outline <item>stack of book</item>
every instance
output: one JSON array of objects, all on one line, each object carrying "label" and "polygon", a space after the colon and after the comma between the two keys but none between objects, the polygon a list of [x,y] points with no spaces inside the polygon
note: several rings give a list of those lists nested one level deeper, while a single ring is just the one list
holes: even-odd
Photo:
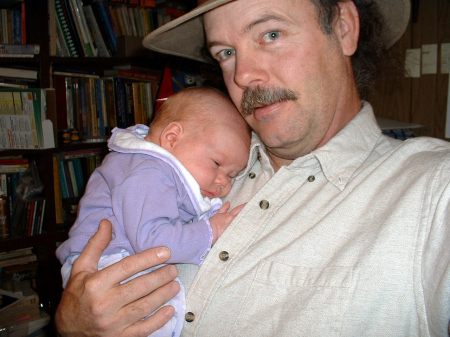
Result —
[{"label": "stack of book", "polygon": [[39,301],[39,297],[36,291],[25,282],[18,279],[8,281],[4,281],[0,285],[0,330],[5,330],[12,334],[9,335],[25,336],[47,325],[50,321],[50,316],[41,310]]},{"label": "stack of book", "polygon": [[106,70],[103,75],[74,73],[58,71],[54,71],[53,82],[56,93],[56,101],[58,114],[57,119],[57,130],[74,129],[80,129],[82,140],[107,138],[114,127],[124,128],[136,124],[148,124],[152,118],[156,95],[161,77],[161,72],[146,68],[130,66],[118,66],[114,69]]},{"label": "stack of book", "polygon": [[55,56],[72,57],[107,57],[116,56],[117,50],[117,37],[124,35],[143,37],[158,26],[154,23],[157,14],[154,8],[156,4],[154,0],[94,0],[84,6],[81,0],[49,0],[50,32],[50,54]]},{"label": "stack of book", "polygon": [[20,156],[13,157],[0,157],[0,195],[6,196],[8,201],[9,219],[12,219],[13,211],[16,201],[17,194],[16,189],[19,183],[19,179],[23,174],[29,166],[29,160]]},{"label": "stack of book", "polygon": [[53,123],[47,117],[47,89],[21,89],[9,88],[7,89],[0,89],[0,105],[2,108],[0,112],[0,149],[41,149],[54,147],[54,138]]},{"label": "stack of book", "polygon": [[92,173],[101,163],[105,155],[105,148],[96,148],[74,151],[62,152],[59,157],[53,157],[54,184],[55,192],[55,206],[57,223],[73,222],[76,216],[79,199],[83,196],[87,181]]}]

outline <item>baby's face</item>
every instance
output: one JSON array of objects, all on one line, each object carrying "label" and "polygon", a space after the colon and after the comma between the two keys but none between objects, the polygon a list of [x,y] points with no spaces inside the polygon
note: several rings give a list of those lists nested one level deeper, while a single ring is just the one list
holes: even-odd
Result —
[{"label": "baby's face", "polygon": [[206,131],[193,137],[186,136],[183,140],[183,144],[179,146],[174,154],[193,176],[200,185],[201,192],[204,197],[213,198],[221,198],[225,196],[230,192],[232,179],[236,177],[238,173],[246,167],[249,153],[250,138],[247,130],[240,127],[233,127],[217,126],[206,130]]}]

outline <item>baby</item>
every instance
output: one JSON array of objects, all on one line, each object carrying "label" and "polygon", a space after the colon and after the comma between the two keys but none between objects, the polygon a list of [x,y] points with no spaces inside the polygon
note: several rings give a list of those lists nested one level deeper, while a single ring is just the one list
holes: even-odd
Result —
[{"label": "baby", "polygon": [[[158,112],[150,127],[138,125],[124,129],[115,128],[107,146],[112,152],[105,157],[101,166],[96,169],[89,180],[86,191],[79,204],[78,216],[69,233],[69,239],[59,246],[56,253],[62,264],[63,287],[67,284],[73,263],[97,229],[102,218],[110,220],[113,227],[113,238],[99,262],[100,270],[131,254],[137,253],[153,247],[165,246],[171,249],[171,257],[168,263],[192,263],[200,265],[211,248],[240,210],[241,205],[229,212],[229,202],[222,205],[221,198],[228,194],[233,180],[247,165],[250,143],[250,130],[234,105],[226,96],[213,88],[201,87],[192,87],[169,97]],[[185,296],[183,286],[180,294],[168,303],[175,307],[176,315],[161,329],[151,336],[178,336],[181,332],[185,311]]]}]

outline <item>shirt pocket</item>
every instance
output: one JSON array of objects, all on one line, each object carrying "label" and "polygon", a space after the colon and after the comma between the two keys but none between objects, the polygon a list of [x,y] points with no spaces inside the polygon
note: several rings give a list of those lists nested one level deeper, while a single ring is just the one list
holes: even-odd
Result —
[{"label": "shirt pocket", "polygon": [[309,268],[284,264],[279,262],[262,260],[258,265],[255,277],[246,295],[237,318],[233,326],[230,336],[336,336],[340,335],[345,316],[354,287],[355,277],[352,268],[348,267],[337,266],[322,268]]}]

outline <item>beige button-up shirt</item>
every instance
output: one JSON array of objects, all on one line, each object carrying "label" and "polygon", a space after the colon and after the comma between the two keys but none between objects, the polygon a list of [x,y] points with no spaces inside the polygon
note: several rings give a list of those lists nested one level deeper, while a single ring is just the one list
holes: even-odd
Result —
[{"label": "beige button-up shirt", "polygon": [[450,146],[448,142],[427,138],[414,138],[403,142],[381,135],[370,105],[364,102],[364,107],[352,121],[324,146],[280,169],[275,173],[270,164],[263,143],[254,135],[248,167],[236,180],[228,199],[235,205],[248,203],[214,246],[200,268],[190,265],[179,266],[181,279],[188,289],[187,308],[191,322],[184,322],[183,336],[272,336],[447,336],[450,308]]}]

